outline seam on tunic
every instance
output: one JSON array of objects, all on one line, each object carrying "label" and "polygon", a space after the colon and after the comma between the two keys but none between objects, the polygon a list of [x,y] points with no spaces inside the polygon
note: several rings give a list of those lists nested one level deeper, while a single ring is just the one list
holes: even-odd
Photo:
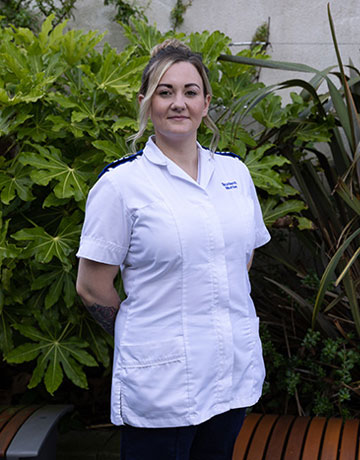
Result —
[{"label": "seam on tunic", "polygon": [[220,394],[221,384],[220,380],[221,359],[224,355],[223,354],[223,348],[222,344],[221,335],[219,332],[219,327],[216,309],[216,305],[219,301],[218,295],[218,291],[215,286],[215,283],[219,283],[216,276],[216,270],[213,268],[216,266],[215,261],[215,246],[214,237],[212,232],[212,228],[210,224],[208,215],[205,212],[206,223],[210,231],[208,232],[209,238],[210,255],[212,286],[212,296],[211,313],[212,323],[213,323],[217,339],[217,343],[219,346],[219,350],[217,354],[217,358],[218,364],[217,366],[215,392],[216,394],[216,404],[219,404],[221,401]]},{"label": "seam on tunic", "polygon": [[169,359],[164,358],[166,359],[145,363],[147,362],[135,364],[123,364],[123,368],[126,369],[144,368],[155,367],[164,365],[171,364],[184,361],[184,357],[182,356],[181,356]]},{"label": "seam on tunic", "polygon": [[139,156],[143,155],[143,150],[141,150],[133,154],[126,155],[112,162],[105,166],[98,176],[98,179],[104,175],[107,172],[117,167],[122,164],[133,161],[134,160]]}]

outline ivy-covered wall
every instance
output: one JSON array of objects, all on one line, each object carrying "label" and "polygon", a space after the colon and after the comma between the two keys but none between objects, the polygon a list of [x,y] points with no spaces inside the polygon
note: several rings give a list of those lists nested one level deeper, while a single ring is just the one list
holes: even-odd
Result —
[{"label": "ivy-covered wall", "polygon": [[[231,38],[234,43],[250,42],[257,27],[270,19],[270,38],[271,48],[268,50],[274,60],[306,63],[317,68],[325,68],[336,63],[327,19],[326,6],[329,0],[305,0],[298,2],[291,0],[255,0],[251,2],[243,0],[221,0],[191,0],[182,0],[182,5],[190,4],[183,14],[184,21],[177,30],[185,33],[220,30]],[[124,39],[120,27],[113,21],[115,6],[104,7],[103,0],[77,0],[76,5],[74,25],[78,28],[90,29],[109,30],[106,39],[113,46],[122,49],[124,45]],[[342,2],[331,0],[332,13],[337,25],[337,34],[344,62],[348,62],[349,56],[358,57],[360,2],[353,0]],[[163,32],[172,29],[171,14],[179,0],[129,0],[129,4],[134,4],[144,8],[151,24],[156,23],[158,29]],[[261,79],[268,84],[278,82],[283,76],[285,80],[292,76],[288,73],[263,69]],[[234,54],[244,48],[239,45],[232,47]],[[353,63],[359,66],[359,61]]]}]

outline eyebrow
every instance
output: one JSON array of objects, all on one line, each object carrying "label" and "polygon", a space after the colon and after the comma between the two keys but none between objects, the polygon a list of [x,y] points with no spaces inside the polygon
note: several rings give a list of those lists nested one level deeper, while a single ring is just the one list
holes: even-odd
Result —
[{"label": "eyebrow", "polygon": [[[199,88],[200,89],[201,89],[199,85],[196,83],[188,83],[184,85],[185,88],[192,87],[190,86],[195,86]],[[168,88],[173,88],[173,85],[169,84],[161,83],[163,84],[159,84],[157,88],[162,87],[162,86]]]}]

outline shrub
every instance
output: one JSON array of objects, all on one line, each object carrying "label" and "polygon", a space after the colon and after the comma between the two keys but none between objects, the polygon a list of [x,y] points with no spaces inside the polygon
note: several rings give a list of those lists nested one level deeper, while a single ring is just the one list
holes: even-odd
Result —
[{"label": "shrub", "polygon": [[[59,388],[65,375],[76,386],[87,388],[87,366],[110,365],[112,341],[86,313],[75,293],[76,253],[83,219],[86,196],[104,165],[129,152],[125,139],[137,129],[137,93],[142,72],[152,47],[170,34],[162,34],[145,22],[133,20],[132,25],[123,25],[130,44],[119,54],[106,43],[100,53],[95,47],[103,37],[95,32],[72,30],[64,33],[65,22],[52,29],[51,16],[44,23],[38,36],[26,28],[3,28],[0,32],[0,254],[1,283],[0,288],[0,348],[8,364],[29,362],[28,367],[32,373],[29,388],[37,387],[44,379],[46,390],[52,394]],[[257,149],[251,136],[245,131],[231,133],[231,120],[222,119],[223,107],[253,87],[251,68],[218,61],[219,54],[229,54],[230,39],[219,32],[179,36],[202,54],[209,69],[214,91],[212,111],[217,116],[222,132],[221,148],[230,149],[244,156],[257,184],[268,195],[286,197],[290,191],[287,177],[280,175],[276,168],[288,161],[279,156],[267,155],[268,145]],[[277,212],[280,216],[305,206],[295,199],[292,204]],[[212,133],[203,127],[200,134],[201,141],[207,143]],[[242,53],[255,57],[260,51],[252,50]]]}]

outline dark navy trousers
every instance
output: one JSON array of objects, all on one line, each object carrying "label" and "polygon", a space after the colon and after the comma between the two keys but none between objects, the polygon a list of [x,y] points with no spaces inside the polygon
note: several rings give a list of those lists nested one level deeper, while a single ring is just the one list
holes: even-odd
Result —
[{"label": "dark navy trousers", "polygon": [[137,428],[126,425],[121,427],[121,460],[231,460],[235,442],[244,420],[245,414],[245,409],[234,409],[216,416],[198,425],[172,428]]}]

